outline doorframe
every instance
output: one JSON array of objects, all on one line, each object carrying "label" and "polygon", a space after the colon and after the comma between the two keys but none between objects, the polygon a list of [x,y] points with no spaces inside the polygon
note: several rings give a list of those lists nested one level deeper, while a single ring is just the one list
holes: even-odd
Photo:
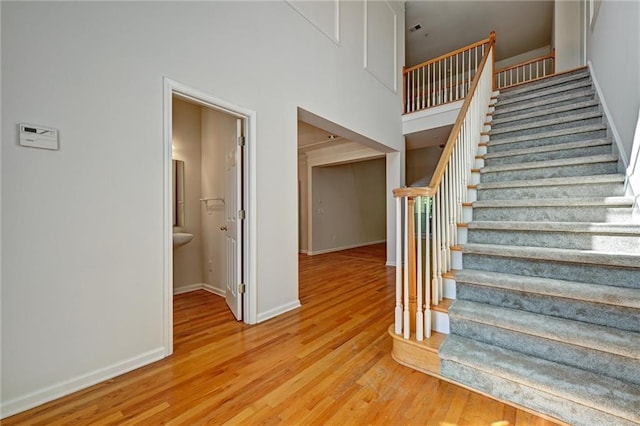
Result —
[{"label": "doorframe", "polygon": [[163,342],[166,357],[173,353],[173,285],[172,204],[171,179],[172,141],[172,98],[174,94],[206,107],[221,111],[244,120],[245,144],[243,163],[243,203],[246,214],[244,222],[243,242],[245,291],[243,299],[243,321],[248,324],[257,324],[257,257],[256,230],[257,221],[256,208],[256,189],[257,185],[256,172],[256,112],[215,97],[205,92],[164,76],[163,81],[163,224],[162,232],[163,252]]}]

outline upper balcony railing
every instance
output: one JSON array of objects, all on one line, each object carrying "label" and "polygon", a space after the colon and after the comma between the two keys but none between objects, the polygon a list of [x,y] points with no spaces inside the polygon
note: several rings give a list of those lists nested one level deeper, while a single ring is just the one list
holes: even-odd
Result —
[{"label": "upper balcony railing", "polygon": [[490,37],[441,56],[403,70],[403,88],[404,106],[403,113],[410,113],[466,98],[467,94],[480,62],[485,55],[485,51],[489,45],[495,43],[495,32],[491,32]]},{"label": "upper balcony railing", "polygon": [[555,73],[555,49],[553,49],[550,54],[508,67],[503,68],[495,71],[495,78],[494,89],[503,89],[524,83],[547,77]]}]

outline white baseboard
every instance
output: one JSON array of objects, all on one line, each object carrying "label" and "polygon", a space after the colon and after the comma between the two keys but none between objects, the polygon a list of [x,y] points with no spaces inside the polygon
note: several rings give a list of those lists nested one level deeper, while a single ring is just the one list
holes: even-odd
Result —
[{"label": "white baseboard", "polygon": [[306,254],[311,255],[316,255],[345,250],[354,248],[363,247],[367,246],[381,243],[386,242],[386,239],[383,240],[373,241],[372,242],[360,243],[346,246],[331,248],[315,251],[310,251]]},{"label": "white baseboard", "polygon": [[202,284],[202,289],[214,294],[222,297],[226,297],[226,292],[224,289],[220,289],[216,287],[212,286],[208,284]]},{"label": "white baseboard", "polygon": [[204,290],[222,297],[226,297],[226,291],[213,286],[206,283],[196,283],[191,285],[174,288],[173,295],[177,295],[199,290]]},{"label": "white baseboard", "polygon": [[139,368],[161,359],[165,357],[166,349],[161,347],[106,367],[25,395],[2,403],[0,407],[1,418],[5,418],[51,401],[96,384]]},{"label": "white baseboard", "polygon": [[391,261],[391,260],[386,262],[385,266],[394,267],[396,266],[396,261]]},{"label": "white baseboard", "polygon": [[594,68],[590,60],[588,61],[588,65],[594,87],[595,87],[598,99],[602,107],[606,121],[611,132],[612,138],[620,155],[619,155],[622,160],[625,170],[628,166],[629,158],[626,158],[626,153],[622,145],[621,139],[614,122],[613,122],[611,113],[608,107],[601,88],[598,81]]},{"label": "white baseboard", "polygon": [[262,313],[258,313],[257,318],[257,323],[260,323],[289,311],[297,308],[301,306],[300,300],[296,300],[289,303],[280,306]]},{"label": "white baseboard", "polygon": [[176,295],[199,290],[203,289],[203,284],[199,283],[195,283],[197,284],[193,284],[185,286],[179,287],[175,287],[173,290],[173,294]]},{"label": "white baseboard", "polygon": [[303,249],[299,250],[299,253],[302,254],[307,254],[308,252],[306,249],[302,250]]}]

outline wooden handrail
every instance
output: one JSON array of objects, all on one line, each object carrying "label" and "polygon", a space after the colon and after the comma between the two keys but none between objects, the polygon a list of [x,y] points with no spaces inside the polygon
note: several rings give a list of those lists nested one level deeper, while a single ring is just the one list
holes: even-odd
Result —
[{"label": "wooden handrail", "polygon": [[432,189],[428,187],[405,187],[401,188],[397,188],[392,190],[394,198],[399,198],[425,196],[430,196],[434,195]]},{"label": "wooden handrail", "polygon": [[534,63],[542,61],[549,59],[555,59],[555,47],[550,54],[538,57],[528,61],[517,64],[507,67],[502,68],[494,71],[494,74],[498,74],[507,71],[528,65]]},{"label": "wooden handrail", "polygon": [[[409,187],[397,188],[392,191],[395,198],[425,196],[434,196],[436,193],[445,170],[450,156],[455,146],[458,133],[461,127],[472,100],[472,96],[466,96],[445,146],[435,170],[429,185],[425,187]],[[489,57],[489,53],[495,44],[495,32],[492,32],[490,37],[485,40],[489,40],[489,47],[485,52],[485,54],[480,63],[472,80],[468,93],[473,93],[478,85],[480,76]]]},{"label": "wooden handrail", "polygon": [[[466,96],[444,148],[429,185],[429,193],[434,194],[439,186],[449,160],[455,146],[458,135],[472,101],[472,96]],[[495,37],[492,37],[488,48],[477,69],[468,92],[470,94],[474,93],[479,83],[480,77],[489,57],[489,54],[495,43]]]},{"label": "wooden handrail", "polygon": [[458,54],[476,47],[483,46],[481,45],[489,43],[491,44],[495,43],[495,33],[496,32],[492,31],[489,37],[485,39],[479,41],[445,54],[413,66],[412,67],[403,69],[403,74],[408,73],[416,69],[421,68],[449,57],[454,56]]}]

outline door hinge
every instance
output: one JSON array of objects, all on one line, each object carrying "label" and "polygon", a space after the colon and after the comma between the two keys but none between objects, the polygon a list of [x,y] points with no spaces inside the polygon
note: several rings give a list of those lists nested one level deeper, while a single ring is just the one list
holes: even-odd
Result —
[{"label": "door hinge", "polygon": [[240,283],[238,286],[238,293],[240,294],[244,294],[246,290],[246,287],[244,283]]},{"label": "door hinge", "polygon": [[238,213],[238,217],[240,220],[244,220],[246,218],[246,214],[245,210],[239,210]]},{"label": "door hinge", "polygon": [[238,145],[242,147],[244,147],[246,143],[245,138],[244,136],[241,136],[237,138]]}]

